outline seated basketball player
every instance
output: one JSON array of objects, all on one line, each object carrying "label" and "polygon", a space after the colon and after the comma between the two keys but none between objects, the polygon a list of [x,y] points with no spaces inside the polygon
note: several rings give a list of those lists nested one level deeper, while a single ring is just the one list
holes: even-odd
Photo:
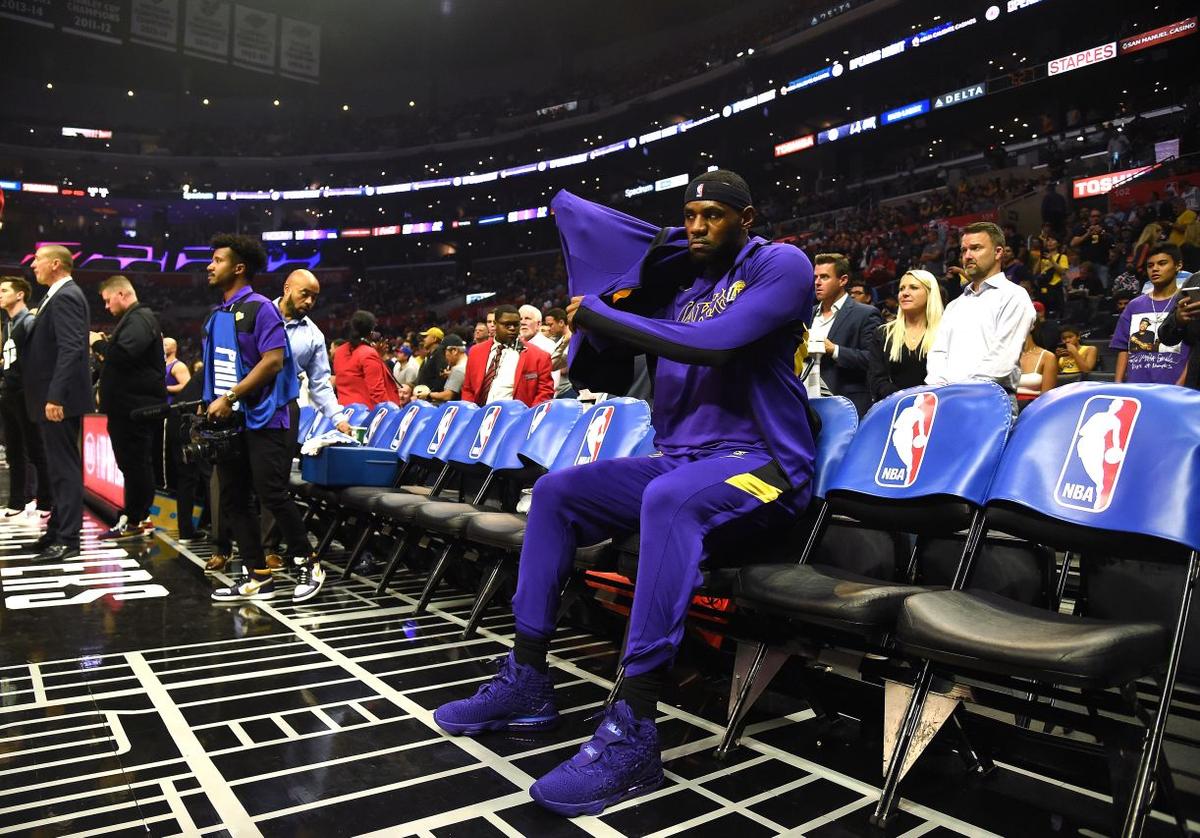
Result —
[{"label": "seated basketball player", "polygon": [[[735,173],[717,170],[695,178],[685,191],[684,228],[665,230],[647,251],[645,235],[637,246],[645,257],[632,295],[574,297],[568,314],[580,342],[569,370],[572,382],[611,393],[625,390],[589,376],[585,358],[610,371],[637,352],[653,357],[655,453],[583,465],[544,476],[535,486],[513,606],[516,618],[515,646],[495,677],[472,697],[440,706],[433,716],[442,729],[457,735],[552,726],[558,719],[547,659],[558,603],[576,548],[640,530],[639,569],[623,661],[628,677],[593,738],[574,756],[535,782],[530,795],[544,807],[565,815],[593,814],[614,803],[657,787],[663,779],[655,720],[656,701],[680,643],[689,602],[701,578],[699,568],[719,531],[786,527],[809,501],[814,452],[805,391],[793,368],[793,356],[814,304],[812,265],[800,250],[748,235],[756,217],[747,183]],[[588,248],[631,248],[631,226],[645,223],[563,193],[554,202],[568,257],[579,257]],[[572,275],[572,290],[601,285],[606,277]],[[587,271],[588,258],[574,258],[575,271]]]}]

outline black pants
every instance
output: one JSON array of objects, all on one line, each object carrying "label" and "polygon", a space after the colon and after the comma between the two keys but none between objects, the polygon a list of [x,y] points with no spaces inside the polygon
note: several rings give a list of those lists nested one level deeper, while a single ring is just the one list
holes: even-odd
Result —
[{"label": "black pants", "polygon": [[108,430],[116,462],[124,477],[124,491],[125,497],[124,512],[131,527],[147,518],[155,498],[155,483],[153,471],[152,447],[156,422],[139,422],[130,419],[128,415],[113,413],[108,416]]},{"label": "black pants", "polygon": [[[263,548],[265,553],[279,553],[282,535],[281,529],[269,509],[264,506],[261,510],[261,535]],[[293,459],[299,455],[298,431],[299,427],[299,406],[294,402],[290,404],[291,411],[290,415],[291,419],[288,431],[288,442]],[[294,556],[302,551],[293,551]]]},{"label": "black pants", "polygon": [[[9,483],[8,506],[11,510],[23,508],[31,497],[38,498],[38,510],[49,510],[53,505],[53,498],[42,439],[37,426],[29,420],[22,392],[0,396],[0,417],[3,421],[9,470]],[[29,492],[28,467],[32,464],[36,473],[36,490]]]},{"label": "black pants", "polygon": [[83,500],[82,466],[80,448],[80,416],[66,418],[60,422],[41,421],[37,423],[45,448],[49,481],[54,498],[54,509],[49,519],[45,537],[48,542],[62,544],[78,549],[82,522]]},{"label": "black pants", "polygon": [[[288,479],[290,471],[294,431],[286,429],[245,430],[242,435],[242,457],[225,459],[217,464],[222,519],[228,522],[245,568],[249,570],[264,569],[265,563],[261,542],[260,522],[252,507],[252,494],[257,496],[261,507],[271,512],[280,528],[291,556],[307,556],[311,549],[300,512],[288,493]],[[291,422],[295,424],[294,403]]]}]

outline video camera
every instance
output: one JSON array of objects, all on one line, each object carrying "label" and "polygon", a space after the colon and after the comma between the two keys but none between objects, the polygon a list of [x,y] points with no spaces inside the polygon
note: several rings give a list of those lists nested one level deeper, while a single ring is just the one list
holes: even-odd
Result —
[{"label": "video camera", "polygon": [[244,427],[244,417],[241,412],[234,412],[229,419],[218,421],[209,420],[206,413],[207,404],[201,400],[194,400],[165,405],[158,405],[133,410],[129,416],[136,421],[151,421],[167,417],[173,414],[178,415],[180,420],[181,449],[182,459],[185,464],[194,465],[206,462],[214,464],[234,459],[243,455],[244,451],[240,440]]}]

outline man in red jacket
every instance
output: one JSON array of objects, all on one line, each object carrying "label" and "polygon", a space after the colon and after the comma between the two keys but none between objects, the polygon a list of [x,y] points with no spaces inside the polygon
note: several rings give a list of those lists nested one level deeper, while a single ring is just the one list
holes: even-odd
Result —
[{"label": "man in red jacket", "polygon": [[554,392],[551,371],[551,359],[547,352],[519,340],[520,314],[514,305],[500,305],[495,310],[495,339],[482,343],[469,357],[461,396],[463,400],[482,405],[502,399],[516,399],[530,406],[552,399]]}]

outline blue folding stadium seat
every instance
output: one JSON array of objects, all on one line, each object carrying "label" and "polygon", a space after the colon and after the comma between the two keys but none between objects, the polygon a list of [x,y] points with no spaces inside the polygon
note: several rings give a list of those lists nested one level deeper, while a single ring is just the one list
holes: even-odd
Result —
[{"label": "blue folding stadium seat", "polygon": [[309,405],[302,405],[299,411],[298,438],[302,441],[306,440],[311,429],[319,414],[313,406]]},{"label": "blue folding stadium seat", "polygon": [[[977,550],[966,551],[950,590],[924,593],[906,599],[898,613],[896,636],[899,649],[922,660],[872,821],[885,827],[895,808],[901,776],[917,755],[910,752],[928,704],[970,696],[984,704],[996,691],[972,688],[943,697],[929,691],[935,675],[954,682],[957,672],[1013,691],[1006,697],[1033,694],[1025,713],[1093,734],[1110,746],[1108,765],[1114,769],[1113,795],[1117,802],[1113,834],[1139,836],[1151,806],[1153,782],[1168,805],[1174,802],[1170,773],[1160,752],[1200,560],[1200,522],[1195,499],[1200,496],[1200,392],[1167,385],[1120,385],[1084,381],[1045,393],[1024,411],[985,498],[987,527],[1078,554],[1082,596],[1073,614],[1045,610],[971,587]],[[1175,578],[1155,574],[1153,583],[1105,591],[1087,585],[1092,572],[1129,562],[1157,564]],[[1156,678],[1162,687],[1154,715],[1139,706],[1135,681]],[[1056,685],[1069,687],[1088,714],[1036,698]],[[1124,737],[1117,732],[1114,704],[1129,714],[1132,731]],[[1121,699],[1103,704],[1104,718],[1099,713],[1104,691],[1116,688]],[[1069,748],[1076,754],[1087,745],[1074,737]],[[1186,824],[1176,805],[1177,826],[1186,833]],[[1122,743],[1139,743],[1140,753]],[[1128,793],[1121,777],[1132,778]],[[972,428],[962,436],[973,441]]]},{"label": "blue folding stadium seat", "polygon": [[321,449],[315,455],[302,457],[301,474],[305,481],[324,486],[364,485],[385,486],[391,484],[399,467],[398,460],[387,447],[403,416],[401,408],[393,402],[382,402],[375,407],[363,421],[367,430],[361,446],[349,444],[330,446]]},{"label": "blue folding stadium seat", "polygon": [[[806,637],[828,637],[879,650],[893,627],[897,612],[905,598],[928,589],[913,583],[924,542],[969,528],[968,546],[976,542],[982,531],[982,506],[1010,431],[1011,407],[1008,395],[996,384],[980,383],[906,389],[874,405],[863,418],[851,442],[842,449],[840,461],[818,476],[816,490],[826,501],[797,564],[763,564],[741,567],[734,588],[737,608],[775,617]],[[890,574],[865,575],[837,563],[813,562],[832,514],[849,517],[865,528],[918,535],[901,580],[890,578]],[[766,640],[759,641],[740,686],[718,754],[723,757],[735,741],[748,708],[791,652],[790,647],[773,650]],[[890,543],[887,564],[892,565]]]}]

